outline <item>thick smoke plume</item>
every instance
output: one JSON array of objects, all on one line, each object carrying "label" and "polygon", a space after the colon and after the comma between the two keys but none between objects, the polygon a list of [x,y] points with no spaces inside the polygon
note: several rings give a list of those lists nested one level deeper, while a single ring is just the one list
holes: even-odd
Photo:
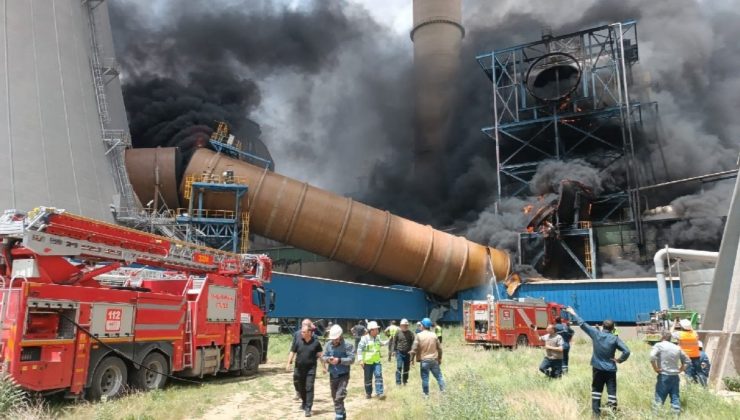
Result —
[{"label": "thick smoke plume", "polygon": [[241,137],[257,137],[251,119],[262,125],[262,134],[282,173],[343,193],[358,193],[367,184],[371,171],[395,152],[395,141],[411,137],[414,128],[410,124],[413,105],[406,87],[411,61],[408,45],[391,39],[362,7],[349,3],[315,1],[293,7],[281,2],[166,0],[150,3],[119,0],[111,3],[111,18],[118,57],[124,70],[124,95],[135,147],[178,146],[186,148],[203,141],[218,120],[226,120]]},{"label": "thick smoke plume", "polygon": [[[355,2],[308,2],[305,6],[289,7],[280,2],[223,0],[212,2],[163,0],[142,7],[137,1],[111,1],[117,53],[125,71],[125,96],[136,146],[197,143],[216,119],[225,119],[238,126],[249,117],[262,125],[262,136],[283,173],[341,193],[350,193],[367,202],[436,226],[451,226],[475,240],[514,250],[517,234],[527,223],[521,207],[543,203],[534,196],[552,194],[561,178],[578,180],[603,193],[619,190],[625,184],[625,165],[620,161],[607,167],[593,158],[541,163],[530,186],[531,198],[509,198],[495,206],[496,177],[494,144],[479,129],[492,124],[491,86],[474,59],[476,54],[539,39],[543,27],[558,35],[631,18],[638,21],[640,63],[634,68],[632,96],[642,101],[658,101],[660,117],[636,135],[642,185],[735,168],[740,120],[734,115],[740,107],[740,28],[736,23],[740,9],[736,1],[664,0],[646,2],[635,0],[577,0],[564,5],[553,1],[465,0],[463,24],[467,28],[461,55],[461,72],[456,83],[458,96],[445,158],[447,167],[440,171],[439,195],[420,201],[409,181],[413,142],[413,110],[410,75],[412,48],[407,32],[397,33]],[[669,239],[691,244],[693,240],[717,248],[721,218],[699,216],[700,222],[683,221]],[[677,189],[652,191],[650,206],[665,205],[681,195],[696,194],[698,204],[706,197],[690,185]],[[685,218],[697,216],[690,197],[674,202]],[[406,2],[382,5],[408,12]],[[615,261],[615,271],[630,270],[621,261]],[[722,215],[727,205],[717,202]]]}]

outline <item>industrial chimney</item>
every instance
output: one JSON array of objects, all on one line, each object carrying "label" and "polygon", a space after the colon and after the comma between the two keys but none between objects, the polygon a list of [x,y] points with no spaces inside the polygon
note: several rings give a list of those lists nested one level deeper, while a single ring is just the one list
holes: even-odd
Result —
[{"label": "industrial chimney", "polygon": [[465,32],[461,22],[461,0],[413,0],[413,28],[410,34],[414,47],[415,86],[416,90],[415,143],[415,159],[414,166],[415,178],[431,188],[435,186],[428,184],[430,180],[439,179],[438,173],[449,131],[455,91],[454,85],[457,77],[461,44]]}]

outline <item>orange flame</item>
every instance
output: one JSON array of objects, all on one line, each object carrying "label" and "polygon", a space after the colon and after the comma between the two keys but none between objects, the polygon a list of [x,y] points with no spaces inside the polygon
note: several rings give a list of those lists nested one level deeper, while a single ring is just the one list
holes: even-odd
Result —
[{"label": "orange flame", "polygon": [[528,214],[532,212],[534,206],[530,204],[528,204],[522,208],[522,210],[524,214]]}]

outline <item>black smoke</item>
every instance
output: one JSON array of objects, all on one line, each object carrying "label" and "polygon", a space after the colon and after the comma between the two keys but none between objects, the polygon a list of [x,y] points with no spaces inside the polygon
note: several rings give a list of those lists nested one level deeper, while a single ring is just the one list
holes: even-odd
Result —
[{"label": "black smoke", "polygon": [[[740,107],[740,51],[737,2],[581,0],[564,5],[552,1],[512,2],[464,1],[464,23],[466,34],[461,52],[456,104],[436,195],[421,200],[410,180],[414,128],[411,72],[412,46],[407,34],[398,35],[356,3],[315,1],[296,8],[260,1],[207,2],[162,0],[154,7],[137,6],[137,2],[120,0],[110,2],[118,57],[124,68],[125,96],[136,146],[186,144],[199,141],[218,118],[237,126],[249,117],[262,125],[263,137],[276,159],[281,172],[337,192],[351,194],[367,202],[436,226],[450,226],[472,239],[511,249],[526,222],[521,207],[542,202],[535,195],[552,193],[560,177],[578,180],[599,191],[612,192],[625,185],[625,164],[592,158],[539,165],[529,197],[510,199],[496,205],[495,143],[479,130],[492,124],[491,85],[473,57],[479,53],[538,40],[544,27],[558,35],[609,23],[637,18],[641,60],[634,73],[635,98],[658,101],[659,111],[653,125],[636,134],[642,185],[733,168],[740,145],[735,137],[740,124],[734,114]],[[664,205],[686,194],[703,194],[692,185],[670,190],[653,190],[650,206]],[[686,243],[698,228],[672,236]]]}]

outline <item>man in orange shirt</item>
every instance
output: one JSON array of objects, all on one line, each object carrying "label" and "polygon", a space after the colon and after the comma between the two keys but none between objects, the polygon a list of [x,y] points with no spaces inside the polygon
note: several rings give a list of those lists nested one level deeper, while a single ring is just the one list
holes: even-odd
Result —
[{"label": "man in orange shirt", "polygon": [[694,382],[706,387],[707,383],[707,379],[703,374],[701,367],[701,351],[699,347],[699,341],[697,333],[693,329],[691,322],[687,319],[682,319],[676,322],[675,321],[672,329],[673,337],[683,352],[690,358],[691,362],[690,366],[686,371],[687,376]]}]

